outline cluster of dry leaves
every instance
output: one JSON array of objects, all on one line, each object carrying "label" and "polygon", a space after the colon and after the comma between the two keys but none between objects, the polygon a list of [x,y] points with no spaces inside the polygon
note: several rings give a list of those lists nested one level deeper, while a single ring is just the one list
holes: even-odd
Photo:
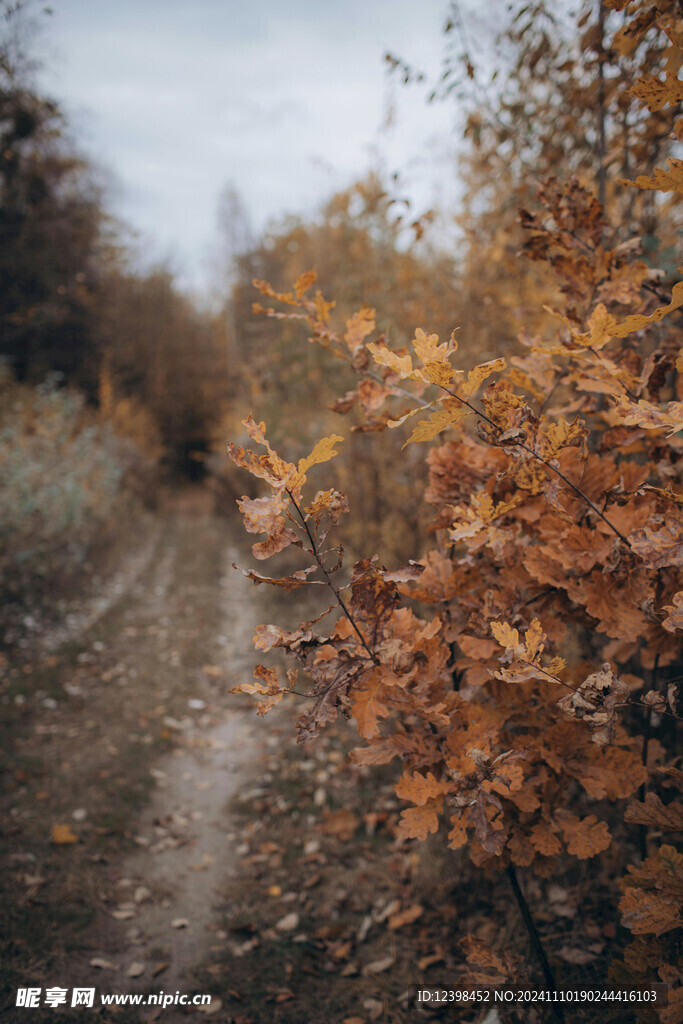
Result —
[{"label": "cluster of dry leaves", "polygon": [[[304,669],[304,681],[260,665],[244,690],[259,695],[262,714],[289,692],[306,691],[311,700],[299,723],[300,739],[309,739],[340,712],[354,718],[365,745],[352,755],[357,765],[382,765],[399,757],[404,769],[395,794],[410,805],[401,815],[402,836],[423,840],[446,820],[450,848],[467,847],[473,863],[484,869],[519,867],[549,879],[568,858],[587,860],[607,851],[627,825],[639,826],[641,862],[621,880],[621,920],[634,936],[613,976],[671,985],[670,1004],[658,1012],[664,1024],[683,1019],[683,976],[676,943],[667,941],[680,929],[683,858],[665,839],[683,827],[682,773],[676,755],[683,610],[683,493],[679,479],[683,424],[683,351],[673,321],[683,302],[683,281],[662,295],[658,275],[642,258],[638,238],[611,247],[601,205],[581,183],[550,180],[539,190],[539,210],[520,214],[529,233],[525,255],[551,265],[559,283],[552,336],[519,335],[522,354],[500,357],[466,371],[454,365],[457,343],[417,329],[412,352],[394,350],[375,332],[375,311],[365,308],[348,320],[342,337],[331,326],[331,304],[318,292],[310,298],[315,273],[303,275],[288,294],[256,281],[261,293],[291,309],[268,314],[303,319],[313,340],[353,366],[360,384],[336,403],[340,413],[357,406],[365,418],[363,429],[413,427],[405,444],[432,441],[448,430],[448,439],[428,450],[429,485],[424,498],[435,508],[433,530],[420,561],[390,572],[375,558],[361,559],[343,583],[342,552],[329,537],[349,505],[336,490],[309,491],[309,471],[335,456],[341,437],[326,437],[298,464],[287,462],[268,444],[264,424],[246,419],[246,431],[263,455],[231,444],[231,459],[268,485],[268,494],[239,502],[247,531],[267,534],[252,550],[260,560],[296,544],[311,556],[307,568],[275,579],[248,571],[250,579],[290,589],[323,585],[334,602],[319,618],[290,631],[271,625],[259,627],[254,642],[263,653],[283,647]],[[680,56],[680,29],[654,5],[646,4],[626,29],[634,39],[658,25]],[[655,110],[681,102],[681,84],[675,75],[663,81],[641,80],[633,92]],[[624,184],[631,188],[683,192],[680,161]],[[332,610],[341,614],[331,629],[315,628]]]}]

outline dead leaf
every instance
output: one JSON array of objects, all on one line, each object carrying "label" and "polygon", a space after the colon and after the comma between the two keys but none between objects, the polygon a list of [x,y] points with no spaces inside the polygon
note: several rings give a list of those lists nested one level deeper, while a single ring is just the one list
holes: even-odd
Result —
[{"label": "dead leaf", "polygon": [[197,1011],[207,1015],[211,1015],[221,1010],[223,1005],[222,1000],[216,997],[212,997],[210,1004],[201,1005],[196,1007]]},{"label": "dead leaf", "polygon": [[352,838],[360,824],[360,818],[347,808],[343,808],[333,812],[325,811],[325,818],[323,822],[317,826],[320,832],[326,835],[332,836],[343,842],[348,841]]},{"label": "dead leaf", "polygon": [[181,929],[189,927],[190,923],[188,919],[184,918],[177,918],[171,921],[171,927],[175,929]]},{"label": "dead leaf", "polygon": [[374,974],[379,974],[389,969],[394,963],[394,958],[391,954],[371,962],[364,967],[362,971],[363,975]]},{"label": "dead leaf", "polygon": [[295,931],[299,924],[299,915],[295,912],[291,912],[279,920],[275,926],[278,931],[285,932]]},{"label": "dead leaf", "polygon": [[54,844],[59,845],[75,844],[78,840],[78,836],[74,833],[69,824],[56,824],[52,826],[51,835],[51,840]]},{"label": "dead leaf", "polygon": [[404,910],[389,917],[388,926],[391,930],[396,930],[417,920],[424,913],[424,907],[419,904],[413,904]]},{"label": "dead leaf", "polygon": [[583,965],[591,962],[597,958],[596,954],[585,950],[564,946],[556,954],[566,962],[576,965]]}]

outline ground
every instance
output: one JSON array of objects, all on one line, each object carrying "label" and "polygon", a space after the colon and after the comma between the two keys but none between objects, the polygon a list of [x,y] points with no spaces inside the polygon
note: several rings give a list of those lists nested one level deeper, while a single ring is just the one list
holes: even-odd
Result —
[{"label": "ground", "polygon": [[[417,988],[451,988],[469,972],[460,942],[468,935],[506,950],[502,962],[480,964],[479,983],[491,981],[502,968],[517,979],[529,977],[527,942],[508,890],[497,881],[477,882],[464,855],[449,854],[439,836],[430,844],[405,843],[395,833],[400,806],[393,793],[393,767],[371,771],[348,762],[355,732],[344,720],[313,744],[296,746],[293,726],[300,700],[260,720],[251,701],[228,690],[252,675],[254,625],[263,620],[293,625],[302,614],[292,600],[249,582],[231,567],[234,561],[251,562],[237,522],[215,514],[209,493],[194,487],[170,498],[132,533],[110,578],[91,586],[47,627],[33,629],[30,643],[7,653],[0,693],[5,775],[2,904],[3,1022],[25,1021],[29,1011],[16,1005],[17,987],[93,987],[100,993],[210,993],[208,1008],[95,1006],[101,1021],[212,1020],[242,1024],[304,1024],[441,1019],[487,1022],[534,1018],[481,1006],[458,1007],[416,1003]],[[554,952],[582,947],[581,980],[588,985],[609,935],[584,912],[577,935],[580,878],[574,888],[558,884],[539,912]],[[89,1010],[67,1007],[33,1009],[30,1020],[86,1021]],[[495,919],[478,916],[479,905],[497,909]]]}]

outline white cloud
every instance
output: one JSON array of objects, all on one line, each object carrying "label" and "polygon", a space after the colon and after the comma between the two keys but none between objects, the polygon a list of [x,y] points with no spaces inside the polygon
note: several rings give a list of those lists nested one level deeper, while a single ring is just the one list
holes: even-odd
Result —
[{"label": "white cloud", "polygon": [[[43,82],[68,108],[90,155],[111,169],[120,184],[114,195],[115,211],[154,242],[160,253],[172,252],[184,282],[200,287],[205,273],[205,255],[215,234],[217,194],[228,180],[240,191],[257,230],[280,214],[309,212],[332,192],[368,170],[372,152],[379,152],[387,166],[425,179],[417,191],[426,203],[441,184],[435,177],[433,153],[449,136],[453,113],[446,105],[426,106],[423,93],[401,89],[387,78],[382,58],[388,48],[435,70],[443,46],[440,30],[445,11],[441,0],[293,0],[284,6],[279,0],[230,1],[196,0],[193,6],[179,0],[60,0],[48,33],[52,45]],[[391,132],[380,131],[390,93],[396,96],[398,116]]]}]

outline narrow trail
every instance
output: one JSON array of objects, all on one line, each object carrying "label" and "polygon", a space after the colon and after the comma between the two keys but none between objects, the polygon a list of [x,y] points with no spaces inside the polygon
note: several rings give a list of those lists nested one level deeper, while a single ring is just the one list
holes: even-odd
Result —
[{"label": "narrow trail", "polygon": [[[232,562],[249,557],[234,526],[214,515],[209,494],[189,489],[168,502],[151,534],[132,546],[130,564],[121,567],[109,601],[101,596],[99,605],[79,608],[44,643],[41,672],[20,702],[22,718],[14,753],[26,761],[41,757],[37,795],[29,784],[20,788],[11,805],[17,865],[30,862],[33,875],[40,878],[40,902],[50,907],[77,903],[89,920],[63,941],[70,958],[61,957],[72,986],[96,986],[98,992],[194,991],[191,972],[225,938],[216,921],[220,886],[229,881],[241,842],[230,816],[229,802],[258,784],[260,764],[273,740],[272,730],[259,728],[252,703],[227,691],[251,675],[255,659],[252,641],[255,624],[282,613],[271,605],[282,599],[265,594],[232,568]],[[74,846],[49,844],[50,827],[66,821],[79,840]],[[25,983],[54,984],[58,981],[37,968]],[[168,1009],[163,1021],[187,1020],[187,1013]],[[144,1011],[139,1020],[156,1020],[155,1012]],[[222,1020],[220,1010],[209,1019]]]}]

